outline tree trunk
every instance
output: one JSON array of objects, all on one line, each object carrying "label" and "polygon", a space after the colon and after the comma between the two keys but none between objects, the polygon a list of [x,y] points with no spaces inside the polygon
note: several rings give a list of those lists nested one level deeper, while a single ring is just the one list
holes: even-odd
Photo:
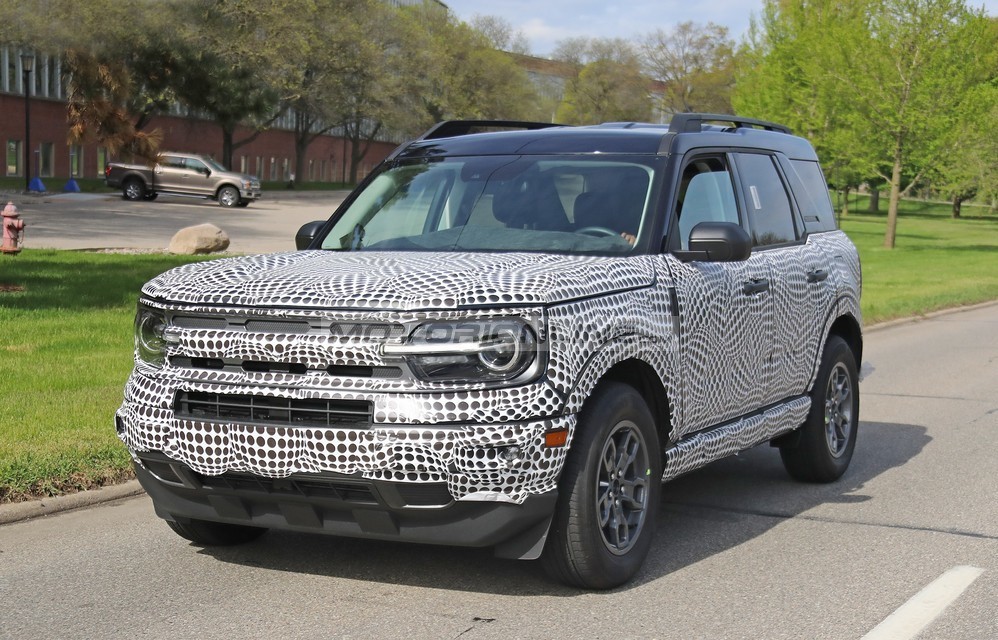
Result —
[{"label": "tree trunk", "polygon": [[879,205],[880,193],[879,189],[873,188],[870,192],[868,211],[872,213],[879,213]]},{"label": "tree trunk", "polygon": [[893,166],[890,185],[890,196],[889,201],[887,225],[884,242],[884,248],[894,249],[896,242],[896,233],[898,212],[901,188],[900,187],[902,167],[902,150],[901,141],[898,139],[895,149]]},{"label": "tree trunk", "polygon": [[961,210],[963,198],[958,195],[954,195],[952,199],[952,218],[956,219],[961,217]]},{"label": "tree trunk", "polygon": [[233,143],[234,133],[234,129],[222,126],[222,134],[223,143],[221,164],[228,169],[232,170]]},{"label": "tree trunk", "polygon": [[842,190],[843,194],[843,203],[841,211],[841,216],[847,217],[849,213],[849,200],[850,188],[846,187]]}]

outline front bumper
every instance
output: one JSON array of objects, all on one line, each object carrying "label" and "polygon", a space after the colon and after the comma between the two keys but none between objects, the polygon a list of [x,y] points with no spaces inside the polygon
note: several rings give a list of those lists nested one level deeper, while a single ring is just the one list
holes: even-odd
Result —
[{"label": "front bumper", "polygon": [[269,479],[249,474],[231,473],[215,476],[204,476],[160,453],[148,452],[135,457],[135,470],[140,483],[152,499],[158,516],[175,521],[194,519],[270,528],[383,540],[476,547],[496,546],[497,556],[514,558],[536,558],[541,551],[557,498],[557,490],[529,496],[520,504],[489,502],[453,502],[445,485],[422,485],[385,481],[374,481],[337,474],[296,474],[283,479]]},{"label": "front bumper", "polygon": [[252,188],[250,189],[240,188],[240,198],[243,200],[249,200],[254,201],[260,199],[262,196],[262,190],[259,188]]}]

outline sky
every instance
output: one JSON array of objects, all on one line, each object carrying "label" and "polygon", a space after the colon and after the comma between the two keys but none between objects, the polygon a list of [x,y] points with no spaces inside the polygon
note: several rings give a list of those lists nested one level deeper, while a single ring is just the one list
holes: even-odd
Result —
[{"label": "sky", "polygon": [[[573,36],[629,38],[646,34],[660,28],[668,31],[675,24],[686,21],[705,23],[709,21],[728,27],[730,36],[737,41],[747,32],[751,15],[760,13],[764,0],[632,0],[628,2],[585,0],[443,0],[458,18],[467,21],[477,14],[503,17],[528,37],[533,55],[545,56],[553,51],[558,40]],[[973,7],[983,6],[989,15],[998,15],[998,0],[969,0],[968,4]]]}]

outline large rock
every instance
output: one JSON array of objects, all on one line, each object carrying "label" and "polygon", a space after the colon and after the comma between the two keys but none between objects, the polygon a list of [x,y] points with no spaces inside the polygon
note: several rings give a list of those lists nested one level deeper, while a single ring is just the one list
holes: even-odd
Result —
[{"label": "large rock", "polygon": [[181,229],[173,237],[170,242],[169,251],[175,254],[206,254],[223,251],[228,248],[230,241],[228,236],[223,230],[212,224],[205,223]]}]

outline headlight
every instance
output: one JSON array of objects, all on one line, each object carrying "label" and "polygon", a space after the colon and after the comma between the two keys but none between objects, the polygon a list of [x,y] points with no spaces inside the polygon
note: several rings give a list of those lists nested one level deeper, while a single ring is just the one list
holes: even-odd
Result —
[{"label": "headlight", "polygon": [[248,190],[252,188],[252,183],[249,181],[244,180],[243,182],[242,180],[242,188],[246,190]]},{"label": "headlight", "polygon": [[166,341],[164,335],[166,327],[165,313],[139,304],[135,318],[134,337],[136,355],[142,361],[153,365],[162,366],[165,360]]},{"label": "headlight", "polygon": [[385,344],[383,349],[386,356],[403,356],[415,375],[427,381],[460,381],[472,383],[484,381],[508,381],[524,374],[538,359],[538,347],[536,335],[531,327],[522,320],[505,318],[450,322],[431,322],[418,326],[404,344]]}]

